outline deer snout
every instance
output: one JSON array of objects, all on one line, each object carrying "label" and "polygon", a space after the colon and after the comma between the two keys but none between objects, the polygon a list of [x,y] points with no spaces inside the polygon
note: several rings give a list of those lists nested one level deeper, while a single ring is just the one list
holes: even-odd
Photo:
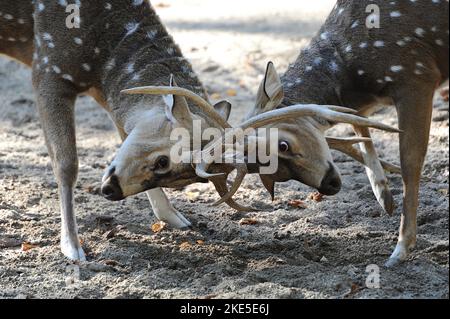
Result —
[{"label": "deer snout", "polygon": [[112,201],[116,201],[123,200],[124,198],[122,189],[120,185],[118,177],[112,171],[112,173],[109,177],[105,178],[101,188],[101,192],[103,196],[107,199]]},{"label": "deer snout", "polygon": [[340,175],[338,172],[330,162],[329,164],[329,168],[319,188],[319,192],[325,195],[334,195],[338,193],[341,189],[342,184],[341,180]]}]

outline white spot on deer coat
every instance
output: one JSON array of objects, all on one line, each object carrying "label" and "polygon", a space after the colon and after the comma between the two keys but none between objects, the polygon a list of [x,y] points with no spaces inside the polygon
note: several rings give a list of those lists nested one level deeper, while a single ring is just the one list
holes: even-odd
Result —
[{"label": "white spot on deer coat", "polygon": [[62,74],[62,78],[71,82],[74,82],[74,80],[72,76],[68,74],[64,74],[63,76]]},{"label": "white spot on deer coat", "polygon": [[399,65],[393,65],[395,66],[391,66],[390,69],[393,72],[397,73],[403,70],[404,69],[403,66]]},{"label": "white spot on deer coat", "polygon": [[53,38],[52,37],[49,33],[44,33],[43,32],[42,37],[45,41],[52,41]]},{"label": "white spot on deer coat", "polygon": [[424,37],[425,33],[425,30],[422,28],[416,28],[415,33],[420,37]]},{"label": "white spot on deer coat", "polygon": [[91,72],[91,68],[92,69],[90,65],[86,63],[84,63],[83,62],[82,67],[84,70],[89,72],[90,70]]},{"label": "white spot on deer coat", "polygon": [[315,65],[320,65],[323,59],[322,57],[316,57],[313,62]]},{"label": "white spot on deer coat", "polygon": [[58,74],[61,73],[61,69],[57,66],[52,66],[53,71]]},{"label": "white spot on deer coat", "polygon": [[134,72],[134,63],[131,63],[127,65],[126,70],[127,73],[130,74]]},{"label": "white spot on deer coat", "polygon": [[327,32],[323,32],[320,36],[321,39],[323,40],[327,40],[329,36],[329,33]]},{"label": "white spot on deer coat", "polygon": [[134,33],[139,28],[140,24],[136,22],[130,22],[125,25],[125,30],[126,28],[127,32],[125,36],[126,37]]},{"label": "white spot on deer coat", "polygon": [[157,35],[157,31],[153,30],[152,31],[148,31],[147,34],[147,38],[149,38],[151,40],[155,39],[156,35]]}]

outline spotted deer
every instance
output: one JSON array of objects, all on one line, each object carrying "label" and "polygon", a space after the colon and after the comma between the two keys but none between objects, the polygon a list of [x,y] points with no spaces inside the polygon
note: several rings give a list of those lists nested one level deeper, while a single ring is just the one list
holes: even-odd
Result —
[{"label": "spotted deer", "polygon": [[[169,85],[169,78],[172,73],[178,85],[206,98],[204,89],[189,63],[165,28],[148,1],[137,0],[83,1],[57,0],[27,0],[9,1],[1,0],[0,5],[0,52],[19,61],[32,68],[32,80],[36,95],[37,106],[54,172],[58,183],[61,212],[61,249],[64,255],[73,260],[85,260],[85,255],[79,241],[73,201],[73,188],[77,180],[78,162],[75,133],[74,106],[77,96],[83,93],[90,95],[107,111],[115,124],[132,163],[138,163],[140,175],[152,173],[158,178],[158,185],[183,186],[187,180],[199,181],[192,169],[168,170],[169,162],[164,154],[170,146],[169,136],[172,129],[185,122],[186,114],[191,115],[189,108],[205,127],[223,126],[225,122],[218,114],[200,105],[188,105],[184,97],[165,99],[158,96],[135,96],[119,94],[122,89],[144,85]],[[161,189],[147,184],[147,194],[156,217],[176,227],[187,227],[191,224],[171,204]],[[113,167],[103,179],[109,182],[102,190],[104,196],[112,200],[122,199],[126,190],[119,187]],[[75,4],[79,9],[79,27],[68,28],[66,20],[69,14],[66,10],[69,4]],[[230,111],[230,104],[224,102],[215,105],[226,119]],[[144,166],[139,159],[147,158]],[[151,144],[153,152],[147,151]]]},{"label": "spotted deer", "polygon": [[[266,75],[259,90],[256,105],[250,116],[261,116],[276,109],[283,114],[283,109],[292,105],[308,103],[341,105],[353,109],[363,116],[368,116],[380,105],[395,105],[398,116],[400,135],[400,161],[404,188],[402,212],[398,244],[386,265],[393,266],[406,259],[410,250],[416,243],[416,221],[420,179],[428,144],[432,111],[433,96],[437,88],[449,78],[449,2],[444,0],[376,1],[360,0],[356,1],[338,0],[333,10],[318,33],[280,79],[273,66],[269,64]],[[317,117],[290,118],[285,116],[280,123],[274,124],[281,132],[285,131],[287,137],[282,146],[286,156],[286,162],[281,164],[278,174],[262,177],[272,192],[274,182],[300,178],[297,172],[310,171],[312,176],[320,168],[321,162],[314,163],[303,159],[308,165],[302,165],[293,149],[300,149],[303,157],[309,157],[305,149],[326,148],[323,136],[324,126],[329,128],[334,124]],[[394,210],[394,203],[383,167],[396,171],[395,167],[389,166],[379,160],[373,143],[370,139],[360,144],[361,152],[351,146],[354,140],[344,145],[328,139],[329,146],[345,152],[363,162],[367,167],[367,173],[376,197],[385,210],[391,215]],[[354,130],[359,137],[370,138],[369,129],[355,125]],[[337,192],[340,187],[337,176],[335,186]],[[373,21],[379,21],[379,26],[373,27]],[[370,8],[378,8],[369,16]]]}]

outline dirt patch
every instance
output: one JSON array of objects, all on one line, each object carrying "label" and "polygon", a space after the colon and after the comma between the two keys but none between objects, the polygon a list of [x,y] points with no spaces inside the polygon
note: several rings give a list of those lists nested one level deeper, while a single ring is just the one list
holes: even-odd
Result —
[{"label": "dirt patch", "polygon": [[[77,269],[59,253],[59,214],[56,185],[35,110],[29,71],[14,62],[0,58],[0,298],[74,298],[224,298],[228,297],[311,298],[448,298],[448,206],[448,103],[437,97],[429,149],[420,196],[418,243],[408,262],[395,269],[386,269],[382,266],[394,247],[398,232],[400,206],[393,217],[385,216],[376,202],[363,168],[342,154],[334,154],[343,176],[343,189],[340,194],[317,201],[307,197],[312,190],[295,182],[277,185],[277,200],[272,203],[255,176],[248,177],[236,198],[241,201],[251,199],[253,205],[264,210],[257,213],[239,214],[223,205],[217,209],[209,206],[218,198],[211,185],[192,185],[182,191],[168,191],[174,205],[195,224],[192,230],[180,231],[165,227],[156,234],[149,228],[156,221],[144,194],[118,203],[107,202],[97,193],[104,166],[112,159],[120,141],[106,113],[87,97],[80,98],[77,105],[77,132],[80,160],[80,173],[76,191],[76,206],[81,236],[90,261],[79,265],[80,280],[71,279]],[[258,10],[231,10],[225,5],[203,0],[185,1],[170,1],[170,6],[161,6],[158,10],[210,92],[233,101],[232,121],[237,124],[249,109],[267,61],[273,60],[282,73],[316,31],[333,5],[333,1],[318,1],[317,7],[307,10],[302,0],[294,8],[259,0]],[[375,141],[382,157],[398,164],[398,142],[392,135],[375,132]],[[366,267],[371,264],[380,265],[381,289],[365,289]],[[402,186],[399,176],[390,175],[390,183],[397,204],[401,206]],[[395,111],[389,109],[374,118],[395,125]],[[306,207],[294,207],[288,203],[293,200],[302,200]],[[37,246],[22,252],[23,241]],[[349,128],[337,127],[333,132],[340,135]],[[226,96],[229,89],[237,91],[237,96]],[[186,14],[190,10],[200,12],[197,16]]]}]

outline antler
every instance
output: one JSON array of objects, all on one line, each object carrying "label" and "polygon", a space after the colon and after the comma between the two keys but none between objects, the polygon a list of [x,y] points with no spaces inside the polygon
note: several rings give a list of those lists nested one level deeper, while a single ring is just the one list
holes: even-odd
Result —
[{"label": "antler", "polygon": [[203,98],[195,93],[184,88],[179,87],[165,86],[145,86],[122,90],[121,93],[130,94],[140,94],[163,95],[171,94],[175,95],[182,96],[189,99],[202,109],[202,111],[205,115],[214,120],[223,128],[231,128],[231,125],[218,114],[214,109],[212,105]]},{"label": "antler", "polygon": [[[370,138],[359,137],[343,138],[327,137],[326,139],[330,148],[341,152],[349,156],[364,165],[365,165],[362,153],[358,150],[353,147],[352,145],[363,142],[371,141]],[[380,162],[385,170],[391,173],[397,174],[401,174],[401,167],[397,166],[380,159]]]},{"label": "antler", "polygon": [[401,133],[399,129],[356,115],[347,113],[354,113],[354,111],[346,108],[339,107],[328,105],[294,105],[287,107],[260,114],[252,118],[241,124],[241,128],[245,129],[250,127],[255,128],[261,127],[270,124],[274,122],[297,117],[316,116],[332,122],[339,122],[362,126],[376,128],[390,132]]}]

